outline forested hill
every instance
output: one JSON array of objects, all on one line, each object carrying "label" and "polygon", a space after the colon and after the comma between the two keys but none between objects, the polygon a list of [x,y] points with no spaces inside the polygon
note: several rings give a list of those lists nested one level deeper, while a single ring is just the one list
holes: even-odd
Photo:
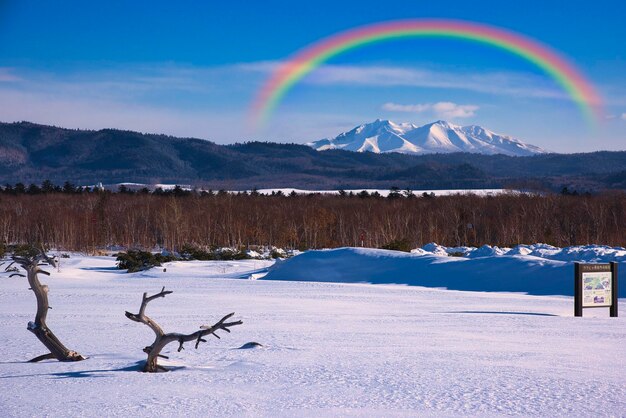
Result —
[{"label": "forested hill", "polygon": [[96,131],[67,129],[24,122],[16,123],[0,123],[0,183],[40,183],[47,178],[58,184],[67,181],[82,184],[133,182],[150,184],[163,183],[187,184],[215,188],[240,189],[258,187],[291,187],[313,189],[348,188],[387,188],[393,186],[412,189],[447,188],[525,187],[559,189],[563,187],[581,191],[611,188],[626,189],[626,152],[599,152],[580,154],[548,154],[525,157],[494,156],[463,153],[415,156],[400,154],[379,154],[332,150],[319,152],[305,145],[254,142],[231,145],[219,145],[206,140],[107,129]]}]

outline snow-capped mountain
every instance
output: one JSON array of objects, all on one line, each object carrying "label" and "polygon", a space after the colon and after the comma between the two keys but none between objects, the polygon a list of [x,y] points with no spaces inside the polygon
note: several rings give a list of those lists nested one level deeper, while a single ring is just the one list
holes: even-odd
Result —
[{"label": "snow-capped mountain", "polygon": [[369,151],[376,153],[399,152],[397,153],[417,154],[464,152],[486,154],[503,154],[511,156],[526,156],[549,152],[539,147],[528,144],[508,136],[500,135],[476,125],[460,126],[441,120],[421,126],[407,123],[397,124],[391,121],[378,119],[373,122],[359,126],[334,138],[318,140],[307,144],[319,151],[331,149],[340,149],[359,152]]}]

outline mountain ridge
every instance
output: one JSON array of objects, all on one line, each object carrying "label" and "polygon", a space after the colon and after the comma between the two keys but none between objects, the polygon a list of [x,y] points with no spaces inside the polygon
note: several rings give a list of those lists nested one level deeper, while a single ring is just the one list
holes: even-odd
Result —
[{"label": "mountain ridge", "polygon": [[528,144],[509,136],[499,134],[477,125],[459,126],[443,120],[439,120],[425,125],[419,126],[409,123],[396,123],[389,120],[377,119],[372,122],[360,125],[333,138],[326,138],[306,144],[319,151],[334,149],[361,152],[388,153],[392,152],[419,155],[439,153],[465,152],[492,155],[501,154],[512,156],[527,156],[550,153],[535,145]]},{"label": "mountain ridge", "polygon": [[612,188],[626,189],[626,151],[573,154],[541,154],[523,157],[459,153],[413,155],[397,153],[352,152],[338,149],[319,152],[307,145],[263,142],[252,142],[223,145],[197,138],[184,138],[112,129],[94,131],[69,129],[23,122],[0,124],[0,184],[31,183],[39,184],[48,179],[59,185],[68,180],[75,184],[112,184],[128,182],[148,184],[185,184],[208,188],[233,190],[286,187],[317,190],[324,189],[388,188],[393,186],[412,189],[529,188],[544,190],[559,190],[564,186],[581,191]]}]

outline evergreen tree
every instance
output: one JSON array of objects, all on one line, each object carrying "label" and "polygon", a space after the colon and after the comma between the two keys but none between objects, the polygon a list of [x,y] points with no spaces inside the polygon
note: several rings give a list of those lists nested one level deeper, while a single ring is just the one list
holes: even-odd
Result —
[{"label": "evergreen tree", "polygon": [[68,194],[72,194],[76,192],[76,188],[71,182],[67,181],[64,184],[62,191],[64,193]]},{"label": "evergreen tree", "polygon": [[41,193],[41,189],[35,184],[30,184],[27,190],[27,193],[32,195],[39,194]]},{"label": "evergreen tree", "polygon": [[172,192],[174,196],[179,197],[188,195],[191,193],[188,191],[183,189],[180,185],[176,185],[173,190]]},{"label": "evergreen tree", "polygon": [[51,193],[55,191],[55,185],[49,180],[45,180],[42,184],[41,189],[43,193]]},{"label": "evergreen tree", "polygon": [[18,183],[16,183],[15,186],[14,190],[16,194],[25,194],[26,192],[26,188],[24,184],[20,182]]},{"label": "evergreen tree", "polygon": [[387,197],[389,199],[397,199],[401,197],[400,190],[398,187],[391,187],[390,191]]}]

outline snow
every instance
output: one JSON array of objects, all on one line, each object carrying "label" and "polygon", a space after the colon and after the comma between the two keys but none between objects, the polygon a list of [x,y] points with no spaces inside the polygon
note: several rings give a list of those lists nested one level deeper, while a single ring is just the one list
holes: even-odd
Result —
[{"label": "snow", "polygon": [[[415,196],[420,197],[423,193],[432,194],[436,196],[444,196],[460,194],[471,194],[479,196],[491,196],[500,194],[515,193],[521,193],[510,189],[442,189],[440,190],[411,190]],[[300,194],[332,194],[337,195],[341,192],[338,190],[311,190],[291,188],[272,188],[270,189],[259,189],[255,191],[258,193],[268,195],[279,192],[288,195],[293,192]],[[351,192],[355,194],[365,191],[371,194],[375,192],[386,198],[392,190],[388,189],[345,189],[346,194]],[[404,192],[404,190],[399,190],[400,194]],[[246,192],[251,192],[251,190],[247,190]]]},{"label": "snow", "polygon": [[[436,196],[444,196],[460,194],[471,194],[479,196],[490,196],[509,193],[522,193],[522,192],[510,189],[452,189],[430,190],[422,189],[424,190],[412,190],[413,195],[420,197],[424,193],[433,194]],[[254,191],[260,194],[268,195],[280,192],[286,195],[295,192],[298,194],[332,194],[336,195],[340,193],[340,190],[318,190],[291,188],[267,188],[265,189],[255,189]],[[158,188],[165,190],[173,190],[177,185],[157,184],[127,183],[119,183],[112,185],[106,185],[105,187],[112,190],[116,190],[122,185],[138,190],[145,187],[151,190]],[[365,191],[371,194],[375,192],[384,197],[388,196],[391,191],[390,189],[345,189],[346,194],[351,192],[355,194]],[[250,193],[254,190],[229,190],[226,192],[234,194],[243,192]],[[178,186],[183,190],[192,191],[191,185]],[[209,189],[197,188],[196,191],[207,191]],[[95,186],[86,186],[90,188]],[[401,193],[405,191],[400,190]]]},{"label": "snow", "polygon": [[[343,248],[328,250],[309,251],[270,268],[264,279],[355,283],[393,284],[434,287],[470,291],[521,292],[535,295],[559,295],[574,296],[573,282],[574,262],[599,263],[618,262],[622,272],[626,270],[626,249],[619,247],[597,246],[580,246],[561,249],[544,244],[524,245],[512,249],[486,245],[479,248],[471,247],[444,247],[433,242],[410,253],[366,248]],[[619,288],[619,297],[626,297],[626,285]]]},{"label": "snow", "polygon": [[[145,272],[128,274],[115,268],[115,258],[73,254],[41,281],[50,286],[49,326],[68,347],[90,357],[86,361],[71,363],[48,361],[32,365],[23,361],[44,353],[44,348],[24,326],[34,317],[35,301],[24,278],[4,278],[0,284],[0,338],[3,347],[0,362],[0,415],[4,417],[41,416],[65,417],[136,416],[486,416],[509,415],[538,416],[621,416],[626,409],[626,355],[623,350],[626,334],[623,318],[609,318],[606,309],[586,309],[583,318],[573,318],[573,298],[566,296],[537,296],[514,293],[454,291],[427,287],[320,282],[343,259],[364,272],[363,262],[376,271],[398,264],[411,270],[418,264],[447,266],[458,282],[475,280],[478,274],[462,267],[482,261],[486,276],[500,268],[502,259],[526,271],[528,277],[566,264],[576,257],[606,259],[613,258],[623,261],[623,249],[596,246],[565,249],[536,245],[521,247],[546,257],[499,254],[470,258],[439,256],[424,248],[414,254],[366,249],[344,249],[308,252],[279,263],[257,260],[174,262]],[[148,327],[125,319],[124,311],[137,312],[143,292],[156,293],[164,286],[175,293],[151,302],[145,312],[169,331],[192,332],[232,311],[245,323],[195,349],[191,343],[179,354],[175,343],[166,348],[170,373],[146,374],[136,371],[146,355],[140,350],[154,339]],[[268,280],[280,270],[303,273],[302,268],[317,274],[317,281]],[[326,260],[330,265],[303,263],[298,269],[294,265],[308,259]],[[254,275],[260,277],[269,267],[270,272],[263,280],[241,280]],[[263,346],[250,349],[237,349],[252,341]],[[451,249],[433,244],[429,248]]]},{"label": "snow", "polygon": [[526,156],[548,152],[536,146],[524,143],[512,137],[498,134],[476,125],[466,126],[460,126],[441,120],[421,126],[417,126],[407,123],[397,124],[391,121],[378,119],[373,122],[359,126],[334,138],[323,139],[306,144],[320,151],[334,149],[340,149],[361,152],[369,151],[376,153],[395,152],[411,154],[418,154],[464,152],[487,154],[503,154],[513,156]]},{"label": "snow", "polygon": [[[471,194],[479,196],[490,196],[509,193],[522,193],[522,192],[510,189],[452,189],[430,190],[422,189],[424,190],[412,190],[413,195],[420,197],[424,193],[433,194],[436,196],[444,196],[460,194]],[[295,192],[298,194],[332,194],[336,195],[340,193],[340,190],[318,190],[291,188],[267,188],[265,189],[255,189],[254,191],[260,194],[268,195],[280,192],[286,195]],[[130,188],[137,190],[145,187],[151,190],[158,188],[165,190],[172,190],[177,186],[172,184],[153,184],[131,183],[117,183],[119,184],[107,185],[105,187],[111,190],[118,190],[119,186],[124,185]],[[391,191],[390,189],[344,189],[345,193],[351,193],[357,194],[363,191],[370,193],[378,193],[384,197],[388,196]],[[229,190],[226,192],[234,194],[243,192],[250,193],[254,190]],[[188,191],[193,190],[190,185],[182,185],[180,189]],[[209,189],[197,188],[196,191],[207,191]],[[85,186],[89,188],[95,186]],[[401,194],[404,191],[400,190]]]}]

